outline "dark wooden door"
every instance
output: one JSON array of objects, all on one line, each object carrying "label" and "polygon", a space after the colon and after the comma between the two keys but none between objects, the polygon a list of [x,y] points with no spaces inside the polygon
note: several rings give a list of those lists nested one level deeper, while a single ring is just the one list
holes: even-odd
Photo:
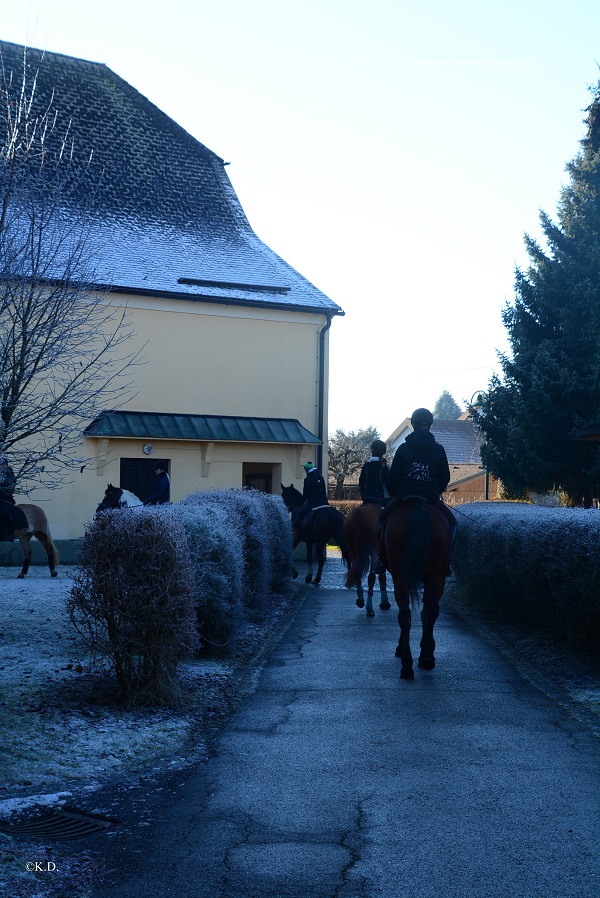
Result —
[{"label": "dark wooden door", "polygon": [[[130,491],[144,501],[147,500],[154,491],[156,487],[156,476],[154,471],[154,467],[156,463],[156,459],[122,458],[120,462],[120,487]],[[167,464],[170,469],[170,463],[168,460]]]}]

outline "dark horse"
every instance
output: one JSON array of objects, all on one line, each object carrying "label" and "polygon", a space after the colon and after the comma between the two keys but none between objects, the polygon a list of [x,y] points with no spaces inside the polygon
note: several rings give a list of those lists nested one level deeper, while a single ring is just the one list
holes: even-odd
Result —
[{"label": "dark horse", "polygon": [[400,638],[395,654],[402,659],[401,678],[414,679],[413,662],[410,646],[411,606],[415,607],[422,587],[423,591],[421,652],[418,662],[419,669],[432,670],[435,666],[433,628],[439,614],[439,604],[450,568],[451,552],[451,536],[449,524],[442,513],[432,505],[418,498],[410,498],[394,504],[387,515],[380,538],[380,555],[394,582],[395,596],[399,611]]},{"label": "dark horse", "polygon": [[385,568],[376,569],[379,558],[377,529],[379,517],[382,510],[380,505],[373,503],[366,503],[353,508],[344,521],[344,533],[346,541],[349,561],[349,567],[345,584],[347,588],[356,587],[357,593],[356,605],[360,608],[365,607],[364,595],[362,585],[363,578],[367,573],[367,594],[366,615],[370,617],[374,616],[373,603],[373,594],[376,577],[378,577],[380,589],[380,609],[389,610],[391,606],[388,600]]},{"label": "dark horse", "polygon": [[144,503],[133,493],[120,487],[116,487],[109,483],[102,500],[96,509],[96,513],[103,511],[115,509],[137,507],[143,507]]},{"label": "dark horse", "polygon": [[52,539],[47,518],[42,508],[32,504],[13,505],[5,501],[0,501],[0,528],[4,533],[17,539],[21,546],[24,556],[24,561],[22,569],[17,578],[22,580],[28,572],[32,556],[31,539],[35,536],[42,546],[47,556],[49,570],[52,577],[57,577],[56,565],[58,561],[58,553]]},{"label": "dark horse", "polygon": [[[293,549],[301,542],[305,542],[307,550],[307,558],[308,572],[304,582],[319,585],[326,556],[326,545],[331,541],[335,542],[341,550],[344,562],[348,564],[347,552],[343,529],[343,518],[339,511],[331,506],[327,505],[313,510],[307,523],[302,529],[301,533],[294,531],[293,542]],[[281,484],[282,492],[282,497],[287,508],[292,513],[303,504],[303,495],[292,485],[287,487]],[[312,564],[312,553],[313,543],[316,547],[318,567],[317,573],[313,581]]]}]

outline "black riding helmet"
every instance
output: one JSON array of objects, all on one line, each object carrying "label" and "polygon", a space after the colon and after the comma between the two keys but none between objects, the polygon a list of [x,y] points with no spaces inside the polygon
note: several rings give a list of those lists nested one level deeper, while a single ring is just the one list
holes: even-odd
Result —
[{"label": "black riding helmet", "polygon": [[411,422],[413,428],[424,426],[430,427],[433,423],[433,414],[426,408],[418,408],[412,413]]},{"label": "black riding helmet", "polygon": [[384,441],[377,439],[371,445],[370,451],[372,456],[382,458],[386,453],[386,445]]}]

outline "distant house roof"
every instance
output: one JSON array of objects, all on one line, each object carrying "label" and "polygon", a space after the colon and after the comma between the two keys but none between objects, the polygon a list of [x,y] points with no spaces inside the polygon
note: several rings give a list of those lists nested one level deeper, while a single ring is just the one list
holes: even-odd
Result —
[{"label": "distant house roof", "polygon": [[129,411],[107,411],[91,423],[84,432],[85,437],[164,439],[174,440],[250,442],[300,444],[321,444],[320,440],[295,419],[264,418],[139,412]]},{"label": "distant house roof", "polygon": [[[77,158],[84,161],[92,153],[90,168],[94,190],[89,239],[96,258],[95,283],[122,292],[167,295],[191,300],[316,311],[331,315],[344,314],[339,307],[255,236],[226,173],[224,160],[199,142],[105,65],[28,47],[26,57],[31,80],[38,69],[35,103],[42,110],[52,101],[62,131],[68,123]],[[24,47],[0,40],[1,65],[19,86],[23,70]],[[89,203],[89,194],[71,197],[77,203]]]},{"label": "distant house roof", "polygon": [[[481,465],[481,456],[480,452],[482,440],[480,432],[470,419],[463,419],[441,420],[435,419],[430,431],[438,442],[444,446],[450,465]],[[407,417],[391,435],[386,441],[397,447],[413,429]]]},{"label": "distant house roof", "polygon": [[436,440],[444,446],[450,464],[481,464],[481,445],[482,441],[480,432],[471,420],[434,420],[431,430]]}]

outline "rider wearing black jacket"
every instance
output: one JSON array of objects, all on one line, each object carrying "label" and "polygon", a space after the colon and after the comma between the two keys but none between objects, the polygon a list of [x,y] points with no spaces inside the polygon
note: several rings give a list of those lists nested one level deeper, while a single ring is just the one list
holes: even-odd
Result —
[{"label": "rider wearing black jacket", "polygon": [[371,446],[371,457],[363,466],[359,478],[359,491],[363,503],[385,505],[391,496],[389,485],[390,469],[385,461],[386,445],[382,440],[375,440]]},{"label": "rider wearing black jacket", "polygon": [[450,481],[450,471],[447,457],[444,447],[437,442],[429,430],[433,422],[433,414],[427,409],[421,408],[414,411],[410,421],[414,429],[397,449],[390,469],[390,484],[393,495],[401,499],[411,496],[418,496],[432,504],[442,512],[448,521],[454,539],[457,525],[454,515],[442,501],[440,497]]},{"label": "rider wearing black jacket", "polygon": [[303,489],[303,496],[304,502],[293,514],[292,521],[294,528],[299,531],[301,529],[303,521],[308,512],[313,509],[324,505],[328,505],[327,488],[324,478],[320,473],[317,468],[313,466],[312,462],[307,462],[304,466],[306,473]]}]

